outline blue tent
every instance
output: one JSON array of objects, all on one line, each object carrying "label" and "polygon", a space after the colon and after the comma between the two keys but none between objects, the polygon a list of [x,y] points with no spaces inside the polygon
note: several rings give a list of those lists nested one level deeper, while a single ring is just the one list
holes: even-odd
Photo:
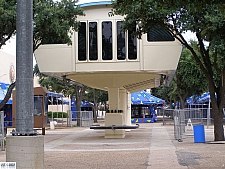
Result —
[{"label": "blue tent", "polygon": [[132,104],[147,104],[145,105],[152,104],[164,104],[165,102],[165,101],[152,95],[151,94],[146,92],[147,91],[141,90],[143,91],[136,92],[131,94],[131,100]]},{"label": "blue tent", "polygon": [[[1,83],[0,84],[0,102],[2,102],[5,97],[6,94],[9,87],[9,84]],[[6,104],[12,104],[12,97],[11,97]]]},{"label": "blue tent", "polygon": [[201,96],[197,97],[195,101],[196,103],[200,103],[209,102],[210,100],[210,94],[208,91],[207,93],[203,93]]},{"label": "blue tent", "polygon": [[206,103],[210,101],[210,93],[208,92],[203,93],[201,96],[193,96],[189,97],[186,101],[187,104],[193,104]]},{"label": "blue tent", "polygon": [[58,93],[50,92],[49,91],[48,96],[57,97],[58,98],[63,97],[63,95]]}]

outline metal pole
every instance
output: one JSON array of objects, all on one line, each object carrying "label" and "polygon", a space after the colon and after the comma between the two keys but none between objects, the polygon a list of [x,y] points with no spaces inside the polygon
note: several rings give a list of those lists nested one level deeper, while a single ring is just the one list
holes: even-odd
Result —
[{"label": "metal pole", "polygon": [[209,97],[208,109],[207,112],[207,130],[209,128],[210,122],[210,102],[211,102]]},{"label": "metal pole", "polygon": [[1,141],[1,149],[3,152],[4,148],[4,139],[5,135],[4,126],[4,111],[0,111],[1,127],[1,134],[2,134],[1,138],[2,136]]},{"label": "metal pole", "polygon": [[16,131],[11,133],[14,135],[33,135],[37,133],[33,130],[34,124],[34,119],[33,115],[34,107],[34,100],[33,77],[33,23],[33,0],[17,0],[17,19],[16,26],[17,30],[16,34],[17,38],[16,43]]},{"label": "metal pole", "polygon": [[[53,107],[53,96],[51,96],[51,97],[52,109]],[[53,116],[53,108],[52,110],[52,123],[54,119]]]},{"label": "metal pole", "polygon": [[63,125],[63,119],[64,121],[63,116],[63,105],[64,107],[63,101],[63,97],[61,97],[62,99],[62,127]]}]

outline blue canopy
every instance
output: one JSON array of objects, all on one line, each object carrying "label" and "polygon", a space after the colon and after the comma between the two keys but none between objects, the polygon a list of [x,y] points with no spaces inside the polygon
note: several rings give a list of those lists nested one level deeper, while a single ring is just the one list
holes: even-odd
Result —
[{"label": "blue canopy", "polygon": [[63,95],[58,93],[50,92],[49,91],[48,96],[57,97],[58,98],[63,97]]},{"label": "blue canopy", "polygon": [[[94,103],[86,101],[81,101],[81,107],[90,107],[94,106]],[[75,98],[72,98],[71,101],[71,106],[76,106],[76,102]]]},{"label": "blue canopy", "polygon": [[203,93],[201,96],[193,96],[189,97],[186,101],[187,104],[192,104],[205,103],[210,101],[210,93],[208,92]]},{"label": "blue canopy", "polygon": [[210,94],[208,91],[207,93],[203,93],[201,96],[197,97],[195,101],[196,103],[200,103],[209,102],[210,100]]},{"label": "blue canopy", "polygon": [[[6,94],[8,90],[10,84],[0,83],[0,102],[2,102],[5,97]],[[12,104],[12,97],[11,97],[6,104]]]},{"label": "blue canopy", "polygon": [[132,104],[164,104],[165,102],[165,101],[152,95],[151,94],[146,92],[147,91],[141,90],[143,91],[136,92],[131,94],[131,100]]},{"label": "blue canopy", "polygon": [[94,103],[86,101],[82,101],[81,103],[81,107],[90,107],[94,106]]}]

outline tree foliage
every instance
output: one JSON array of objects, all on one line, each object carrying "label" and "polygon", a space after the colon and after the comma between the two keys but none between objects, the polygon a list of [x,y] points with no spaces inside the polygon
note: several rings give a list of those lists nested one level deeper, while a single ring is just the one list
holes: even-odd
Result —
[{"label": "tree foliage", "polygon": [[173,92],[177,94],[180,102],[181,104],[181,108],[184,108],[185,106],[185,102],[187,98],[193,95],[200,95],[204,92],[207,91],[208,84],[205,76],[199,68],[195,61],[193,60],[191,52],[185,48],[182,53],[178,65],[177,70],[174,77],[173,82],[174,80],[174,89],[171,93]]},{"label": "tree foliage", "polygon": [[14,34],[15,36],[16,30],[16,0],[0,0],[0,39],[0,48],[1,50],[2,46],[6,44],[6,40],[7,42]]},{"label": "tree foliage", "polygon": [[[81,110],[81,101],[83,100],[87,86],[81,84],[76,82],[71,82],[70,80],[66,79],[58,79],[54,77],[48,76],[41,73],[40,72],[37,64],[36,64],[33,72],[35,77],[36,76],[39,78],[38,83],[41,85],[39,86],[45,87],[50,91],[59,93],[63,93],[63,95],[67,97],[70,96],[70,97],[75,96],[76,98],[76,110],[79,111]],[[77,113],[77,120],[78,118],[77,125],[80,126],[81,124],[80,117],[80,113]]]},{"label": "tree foliage", "polygon": [[72,42],[71,40],[71,36],[74,30],[77,30],[78,26],[79,26],[79,22],[76,21],[78,15],[84,15],[82,9],[74,4],[78,1],[70,0],[63,0],[59,1],[47,0],[34,0],[34,40],[33,45],[35,50],[42,44],[50,44],[55,43],[66,44],[70,45]]},{"label": "tree foliage", "polygon": [[[165,85],[162,85],[158,87],[153,90],[154,95],[163,99],[168,103],[172,104],[172,102],[180,101],[181,105],[181,109],[185,107],[185,102],[187,98],[193,95],[200,95],[204,92],[207,91],[208,85],[205,75],[203,74],[196,63],[192,58],[192,55],[190,51],[185,48],[182,52],[177,68],[176,72],[172,81],[169,86]],[[192,42],[192,46],[196,46],[196,42]]]},{"label": "tree foliage", "polygon": [[87,93],[84,97],[84,99],[90,102],[93,102],[94,104],[93,108],[94,112],[94,122],[97,122],[97,116],[98,106],[100,102],[106,104],[106,102],[108,99],[108,93],[109,92],[98,89],[94,89],[89,87],[88,89],[87,87]]},{"label": "tree foliage", "polygon": [[[222,110],[225,104],[225,100],[224,96],[225,92],[225,64],[224,60],[225,56],[225,15],[225,2],[216,0],[211,1],[203,0],[199,1],[179,0],[175,2],[172,0],[161,1],[147,0],[135,0],[137,1],[129,0],[124,1],[118,0],[113,2],[113,14],[125,15],[125,21],[123,27],[124,30],[129,30],[135,23],[137,26],[136,34],[140,39],[142,34],[147,32],[154,28],[162,28],[168,30],[178,41],[190,51],[195,61],[206,77],[208,83],[212,106],[214,122],[214,131],[215,141],[224,140],[223,117],[224,115]],[[182,34],[188,31],[192,31],[196,36],[197,42],[197,48],[191,46]],[[206,40],[208,43],[207,47],[205,44]]]},{"label": "tree foliage", "polygon": [[[79,7],[74,4],[78,1],[76,0],[63,0],[59,1],[47,0],[33,0],[33,13],[34,17],[33,18],[34,22],[33,31],[34,36],[33,47],[34,52],[41,44],[52,43],[60,43],[71,44],[71,36],[73,30],[77,30],[79,24],[80,23],[76,21],[77,15],[84,15],[83,10]],[[14,35],[16,34],[16,0],[0,0],[0,44],[0,48]],[[51,77],[47,78],[46,76],[40,74],[40,72],[37,74],[42,77],[41,79],[44,86],[49,86],[51,89],[51,91],[62,92],[66,95],[67,93],[71,93],[71,87],[69,90],[65,90],[64,85],[65,85],[61,80]],[[0,107],[3,107],[8,100],[8,95],[7,95],[0,104]],[[14,87],[16,83],[12,83],[9,88]],[[9,97],[11,94],[9,92]]]},{"label": "tree foliage", "polygon": [[[76,96],[76,107],[77,111],[80,111],[81,107],[81,101],[85,100],[94,103],[94,106],[92,107],[94,111],[94,122],[97,122],[97,113],[96,113],[98,109],[97,107],[99,102],[103,102],[104,103],[107,101],[108,97],[108,93],[105,91],[100,90],[98,89],[94,89],[78,83],[69,81],[67,79],[61,80],[57,79],[53,77],[47,76],[39,72],[38,65],[36,64],[34,68],[34,75],[39,77],[39,79],[38,83],[43,87],[45,87],[50,91],[61,93],[63,93],[65,97],[70,96]],[[77,125],[79,126],[80,121],[79,120]],[[79,112],[77,118],[79,119]]]},{"label": "tree foliage", "polygon": [[[33,33],[34,39],[33,46],[34,52],[41,44],[54,43],[63,43],[68,45],[72,43],[71,38],[72,32],[78,28],[79,22],[76,21],[78,15],[84,15],[83,9],[78,6],[76,6],[77,0],[63,0],[59,1],[49,0],[33,0],[33,18],[34,22],[33,29]],[[16,0],[0,0],[0,38],[1,36],[0,43],[0,48],[14,35],[16,34]]]}]

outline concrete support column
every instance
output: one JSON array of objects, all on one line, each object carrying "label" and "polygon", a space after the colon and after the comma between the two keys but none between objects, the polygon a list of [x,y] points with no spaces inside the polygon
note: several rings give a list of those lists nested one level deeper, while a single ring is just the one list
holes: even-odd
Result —
[{"label": "concrete support column", "polygon": [[[127,90],[123,89],[121,89],[120,92],[120,109],[123,110],[124,122],[124,124],[128,126],[131,125],[131,117],[130,112],[131,114],[130,108],[129,110],[128,106],[129,108],[128,101],[129,103],[128,94]],[[130,131],[130,129],[126,129],[126,131]]]},{"label": "concrete support column", "polygon": [[44,167],[44,136],[40,135],[36,136],[7,136],[6,139],[6,161],[9,162],[16,162],[16,168],[19,169],[43,169]]},{"label": "concrete support column", "polygon": [[120,89],[119,92],[119,109],[122,110],[123,110],[124,114],[126,112],[127,108],[127,93],[125,89]]},{"label": "concrete support column", "polygon": [[126,125],[131,125],[131,93],[129,92],[127,92],[127,109],[125,117],[126,116],[125,118],[128,119]]},{"label": "concrete support column", "polygon": [[109,88],[108,92],[109,102],[109,108],[110,112],[112,110],[114,111],[119,109],[119,100],[120,102],[119,97],[119,88]]},{"label": "concrete support column", "polygon": [[[114,125],[119,126],[123,126],[124,124],[124,117],[123,113],[118,113],[118,110],[120,110],[120,99],[119,88],[109,88],[108,92],[109,102],[109,108],[110,112],[108,113],[106,113],[105,120],[105,126],[110,126]],[[105,138],[124,138],[125,136],[125,130],[123,129],[118,129],[114,130],[110,129],[106,129],[105,132]],[[117,112],[114,111],[116,110]],[[114,112],[111,112],[112,111]]]}]

